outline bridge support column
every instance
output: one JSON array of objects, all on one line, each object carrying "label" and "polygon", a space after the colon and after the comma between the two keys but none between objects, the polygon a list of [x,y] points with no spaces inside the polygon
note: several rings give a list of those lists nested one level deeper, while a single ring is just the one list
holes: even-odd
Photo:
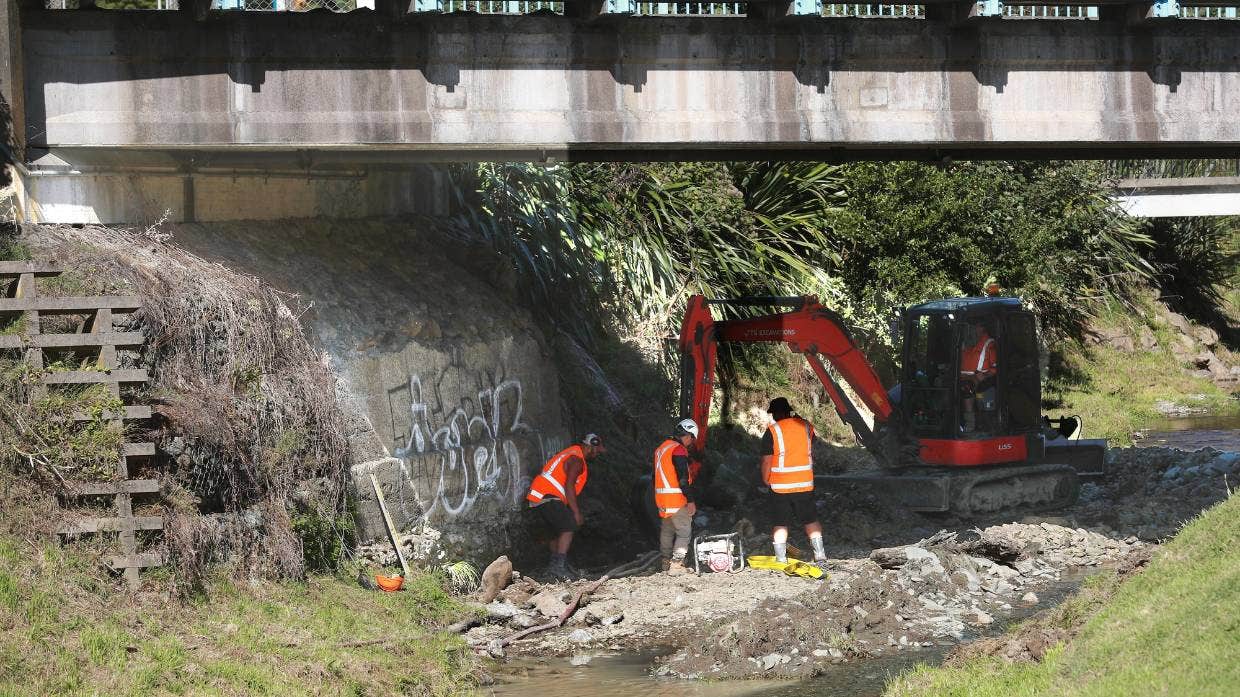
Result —
[{"label": "bridge support column", "polygon": [[1119,21],[1131,26],[1144,23],[1153,20],[1173,20],[1179,18],[1180,4],[1174,0],[1156,0],[1152,2],[1140,2],[1127,4],[1109,5],[1101,5],[1098,9],[1100,21]]},{"label": "bridge support column", "polygon": [[1004,9],[1004,3],[1000,0],[982,0],[980,1],[965,1],[927,4],[925,10],[927,20],[954,23],[962,23],[974,18],[991,17],[1002,17]]},{"label": "bridge support column", "polygon": [[381,18],[392,20],[400,19],[410,12],[411,8],[411,4],[410,0],[375,0],[375,11]]}]

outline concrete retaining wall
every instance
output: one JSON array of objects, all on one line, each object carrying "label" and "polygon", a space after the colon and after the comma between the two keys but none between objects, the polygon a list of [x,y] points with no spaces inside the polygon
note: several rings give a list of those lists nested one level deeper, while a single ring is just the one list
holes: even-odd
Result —
[{"label": "concrete retaining wall", "polygon": [[385,533],[370,480],[372,472],[381,483],[395,523],[403,532],[416,531],[421,555],[486,561],[525,545],[522,510],[529,481],[547,458],[570,441],[560,395],[559,373],[542,332],[506,290],[470,272],[484,254],[461,243],[432,236],[411,226],[376,222],[251,221],[242,223],[171,226],[176,242],[205,257],[257,276],[276,287],[299,294],[308,307],[303,318],[342,379],[342,401],[355,418],[353,475],[362,540],[382,539]]}]

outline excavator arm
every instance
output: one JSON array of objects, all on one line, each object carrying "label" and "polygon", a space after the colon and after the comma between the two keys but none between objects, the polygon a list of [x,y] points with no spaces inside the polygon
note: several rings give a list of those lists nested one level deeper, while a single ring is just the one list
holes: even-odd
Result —
[{"label": "excavator arm", "polygon": [[[709,300],[700,295],[690,298],[680,337],[682,360],[682,405],[702,430],[695,446],[699,452],[705,448],[711,401],[714,389],[717,344],[721,342],[783,342],[794,352],[803,354],[821,381],[840,418],[852,427],[862,445],[882,461],[886,459],[879,440],[824,365],[820,357],[825,358],[875,417],[876,427],[887,422],[892,414],[892,406],[882,385],[872,366],[856,345],[839,315],[823,306],[812,296],[781,298],[749,298],[733,300]],[[793,308],[788,311],[745,319],[714,321],[710,307],[719,304],[761,307],[781,306]]]}]

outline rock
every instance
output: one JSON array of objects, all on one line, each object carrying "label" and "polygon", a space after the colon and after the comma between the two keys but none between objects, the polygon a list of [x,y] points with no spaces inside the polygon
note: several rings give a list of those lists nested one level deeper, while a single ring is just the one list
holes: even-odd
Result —
[{"label": "rock", "polygon": [[769,671],[777,665],[785,664],[791,661],[791,657],[787,655],[783,655],[778,653],[770,653],[760,658],[760,663],[764,671]]},{"label": "rock", "polygon": [[817,649],[812,652],[813,657],[823,658],[832,656],[830,649]]},{"label": "rock", "polygon": [[567,608],[567,602],[562,599],[562,594],[549,590],[544,590],[531,597],[529,601],[536,610],[541,614],[549,618],[558,618]]},{"label": "rock", "polygon": [[834,658],[841,658],[845,656],[842,650],[835,648],[829,648],[827,651],[830,656]]},{"label": "rock", "polygon": [[1142,326],[1140,330],[1138,339],[1140,347],[1144,350],[1149,351],[1158,347],[1158,343],[1155,333],[1147,326]]},{"label": "rock", "polygon": [[609,616],[602,619],[602,624],[605,626],[609,626],[617,624],[624,620],[624,615],[621,613]]},{"label": "rock", "polygon": [[1172,466],[1165,471],[1162,476],[1162,479],[1167,480],[1171,480],[1175,479],[1181,475],[1184,469],[1178,466]]},{"label": "rock", "polygon": [[507,556],[501,555],[488,565],[481,575],[480,587],[478,593],[478,601],[485,604],[493,601],[499,593],[511,583],[513,571],[512,563]]},{"label": "rock", "polygon": [[903,547],[881,548],[873,550],[870,555],[870,559],[876,562],[881,567],[885,569],[897,569],[912,561],[919,561],[933,559],[938,562],[937,556],[932,552],[921,547],[911,545]]},{"label": "rock", "polygon": [[510,626],[519,629],[527,629],[543,623],[540,619],[529,613],[525,612],[521,612],[511,618],[509,622]]},{"label": "rock", "polygon": [[1169,310],[1166,317],[1168,323],[1182,334],[1187,335],[1192,334],[1192,324],[1187,318],[1180,314]]},{"label": "rock", "polygon": [[493,601],[484,606],[488,619],[494,621],[505,621],[509,620],[519,613],[519,609],[507,602],[503,601]]},{"label": "rock", "polygon": [[569,623],[575,626],[597,626],[601,623],[601,619],[589,609],[579,609],[570,619]]},{"label": "rock", "polygon": [[1184,476],[1188,478],[1193,478],[1199,476],[1201,468],[1197,466],[1192,466],[1184,469],[1183,472]]},{"label": "rock", "polygon": [[584,666],[589,664],[592,659],[592,656],[585,654],[575,654],[570,659],[570,665],[575,666]]},{"label": "rock", "polygon": [[582,644],[591,642],[593,638],[589,631],[583,629],[577,629],[569,634],[568,641],[573,643]]},{"label": "rock", "polygon": [[994,618],[989,614],[981,610],[977,610],[969,619],[974,623],[980,625],[988,625],[994,622]]},{"label": "rock", "polygon": [[1032,592],[1027,592],[1021,597],[1021,601],[1025,603],[1032,604],[1037,604],[1039,600],[1038,596]]},{"label": "rock", "polygon": [[486,652],[490,657],[498,659],[504,657],[504,650],[500,639],[493,639],[486,645]]},{"label": "rock", "polygon": [[1217,331],[1210,327],[1206,326],[1193,326],[1190,333],[1203,345],[1207,348],[1212,349],[1218,345],[1220,337]]}]

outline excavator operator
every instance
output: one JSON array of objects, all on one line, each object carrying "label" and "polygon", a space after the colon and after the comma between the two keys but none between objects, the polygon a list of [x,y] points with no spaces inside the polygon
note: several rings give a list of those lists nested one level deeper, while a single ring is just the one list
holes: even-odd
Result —
[{"label": "excavator operator", "polygon": [[967,325],[961,336],[960,370],[962,395],[961,428],[965,433],[978,429],[978,412],[982,412],[984,417],[993,412],[995,384],[998,365],[998,343],[993,337],[989,319]]},{"label": "excavator operator", "polygon": [[821,525],[817,518],[813,489],[812,445],[814,437],[814,428],[805,420],[793,414],[787,398],[779,397],[771,401],[767,410],[773,420],[763,438],[762,476],[772,493],[771,508],[774,520],[773,543],[777,562],[787,562],[787,544],[789,527],[794,523],[803,525],[814,551],[814,560],[818,563],[826,562],[826,558]]}]

